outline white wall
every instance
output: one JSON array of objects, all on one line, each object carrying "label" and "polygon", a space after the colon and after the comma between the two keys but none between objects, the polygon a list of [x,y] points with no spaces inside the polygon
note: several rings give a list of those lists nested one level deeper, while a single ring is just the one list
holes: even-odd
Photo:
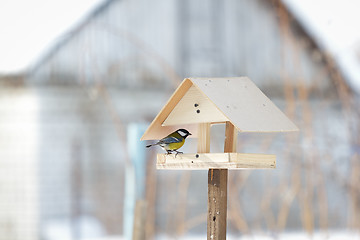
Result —
[{"label": "white wall", "polygon": [[2,88],[0,91],[0,239],[3,240],[15,239],[34,240],[38,239],[39,205],[39,196],[38,192],[39,180],[38,172],[39,134],[39,105],[38,96],[31,90],[27,90],[19,88],[11,89]]}]

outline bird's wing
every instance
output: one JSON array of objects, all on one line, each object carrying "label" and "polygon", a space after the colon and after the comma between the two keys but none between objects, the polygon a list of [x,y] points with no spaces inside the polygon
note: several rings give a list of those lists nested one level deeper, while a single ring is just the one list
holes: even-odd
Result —
[{"label": "bird's wing", "polygon": [[173,143],[177,143],[182,141],[183,140],[175,137],[166,137],[164,138],[159,141],[159,144],[166,144]]}]

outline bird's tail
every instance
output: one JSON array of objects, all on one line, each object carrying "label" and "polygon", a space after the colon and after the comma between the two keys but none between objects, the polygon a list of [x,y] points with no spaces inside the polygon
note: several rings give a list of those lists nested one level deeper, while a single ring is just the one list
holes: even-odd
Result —
[{"label": "bird's tail", "polygon": [[152,146],[159,145],[159,142],[152,144],[146,146],[146,148],[148,148]]}]

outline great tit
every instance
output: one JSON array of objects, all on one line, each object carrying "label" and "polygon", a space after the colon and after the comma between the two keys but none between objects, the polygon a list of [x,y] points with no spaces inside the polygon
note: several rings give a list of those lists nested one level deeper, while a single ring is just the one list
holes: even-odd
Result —
[{"label": "great tit", "polygon": [[168,152],[167,153],[167,154],[171,154],[172,152],[176,152],[175,158],[179,153],[183,153],[184,152],[176,151],[184,145],[186,137],[192,134],[185,129],[179,129],[174,132],[163,138],[154,144],[147,145],[146,147],[148,148],[152,146],[158,145]]}]

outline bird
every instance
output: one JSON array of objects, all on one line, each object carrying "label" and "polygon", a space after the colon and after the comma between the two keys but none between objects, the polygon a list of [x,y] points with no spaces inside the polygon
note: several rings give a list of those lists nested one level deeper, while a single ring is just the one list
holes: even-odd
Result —
[{"label": "bird", "polygon": [[161,147],[169,154],[176,152],[175,157],[180,153],[184,153],[177,150],[182,147],[184,145],[186,137],[190,135],[192,135],[188,130],[184,129],[179,129],[165,137],[161,139],[157,142],[153,144],[147,145],[146,148],[152,147],[157,145]]}]

